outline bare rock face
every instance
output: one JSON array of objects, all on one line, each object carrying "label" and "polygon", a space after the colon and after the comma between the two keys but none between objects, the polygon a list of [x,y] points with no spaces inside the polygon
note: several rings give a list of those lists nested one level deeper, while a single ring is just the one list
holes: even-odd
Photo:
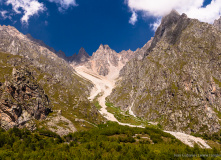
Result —
[{"label": "bare rock face", "polygon": [[83,47],[79,50],[79,52],[76,56],[75,61],[80,62],[80,63],[88,61],[89,57],[90,57]]},{"label": "bare rock face", "polygon": [[[84,49],[81,49],[78,55],[76,55],[71,64],[75,66],[84,66],[91,70],[95,73],[102,76],[111,77],[111,79],[117,78],[119,74],[119,72],[128,61],[135,58],[141,59],[143,58],[146,51],[150,46],[152,41],[152,39],[146,43],[143,48],[139,48],[134,52],[130,50],[126,51],[124,50],[119,53],[118,53],[112,49],[107,45],[103,45],[101,44],[96,52],[95,51],[91,57],[90,58]],[[81,58],[77,58],[79,54]]]},{"label": "bare rock face", "polygon": [[221,113],[221,66],[221,33],[212,25],[206,23],[202,23],[197,20],[188,18],[185,14],[179,15],[176,11],[172,11],[169,15],[163,18],[161,24],[157,30],[150,48],[146,50],[145,57],[141,60],[135,59],[126,64],[120,73],[120,79],[112,93],[108,98],[115,106],[119,106],[124,110],[128,110],[131,106],[134,114],[147,120],[153,122],[157,122],[162,125],[165,130],[171,130],[189,133],[215,133],[221,129],[218,115]]},{"label": "bare rock face", "polygon": [[20,127],[24,127],[30,121],[34,119],[41,120],[41,119],[45,119],[47,114],[50,112],[49,104],[49,100],[47,95],[45,95],[43,90],[37,83],[34,79],[31,73],[24,69],[20,70],[16,70],[14,67],[12,73],[12,77],[10,80],[6,80],[0,87],[0,124],[2,128],[7,129],[11,128],[15,126]]},{"label": "bare rock face", "polygon": [[108,45],[103,45],[101,44],[99,48],[96,52],[94,52],[91,58],[92,60],[89,62],[92,69],[97,73],[100,75],[107,76],[110,71],[110,66],[112,66],[117,67],[118,65],[119,58],[116,51],[112,50]]},{"label": "bare rock face", "polygon": [[221,31],[221,17],[217,20],[215,20],[213,25],[219,30]]},{"label": "bare rock face", "polygon": [[63,58],[68,62],[73,65],[80,65],[89,61],[90,57],[88,53],[87,53],[83,47],[79,50],[78,54],[75,53],[71,56]]}]

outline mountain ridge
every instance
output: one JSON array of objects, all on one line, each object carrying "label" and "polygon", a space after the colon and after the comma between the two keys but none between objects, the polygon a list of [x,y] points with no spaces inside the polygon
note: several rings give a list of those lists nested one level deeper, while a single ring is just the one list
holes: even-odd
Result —
[{"label": "mountain ridge", "polygon": [[[91,83],[76,73],[75,69],[79,67],[84,67],[96,77],[102,76],[113,82],[117,79],[116,87],[107,99],[109,101],[123,110],[150,121],[157,122],[168,130],[181,131],[188,133],[203,133],[207,129],[209,133],[214,133],[220,130],[219,118],[218,115],[220,111],[220,80],[219,71],[220,59],[217,53],[221,49],[218,45],[220,36],[219,29],[219,20],[214,22],[214,26],[189,18],[184,14],[180,15],[174,9],[170,14],[164,17],[153,38],[141,48],[134,51],[129,50],[118,53],[106,45],[101,44],[97,50],[90,57],[83,47],[78,53],[66,58],[65,52],[57,51],[43,43],[43,41],[34,39],[31,35],[24,35],[17,31],[14,27],[8,26],[0,26],[0,45],[1,51],[23,56],[31,61],[35,67],[40,68],[44,72],[49,72],[50,76],[45,74],[38,83],[42,85],[44,90],[51,88],[52,90],[45,91],[52,102],[51,105],[57,109],[61,103],[66,115],[73,109],[80,112],[81,116],[92,122],[99,123],[101,121],[100,115],[87,98],[93,86]],[[94,113],[89,116],[88,109]],[[88,106],[83,110],[79,107],[83,106]],[[197,111],[201,111],[201,113],[194,112],[194,106]],[[204,68],[201,63],[203,63],[208,67]],[[70,99],[70,95],[76,95]],[[71,117],[72,122],[76,121]],[[59,87],[54,86],[59,83]],[[98,117],[94,117],[91,115],[97,115]],[[190,114],[191,110],[193,115]],[[44,87],[49,84],[46,88]]]},{"label": "mountain ridge", "polygon": [[144,118],[148,121],[153,121],[158,123],[166,130],[179,131],[189,133],[214,133],[220,131],[220,124],[219,120],[221,91],[220,86],[221,79],[220,74],[221,65],[219,51],[221,50],[220,45],[221,34],[213,25],[201,22],[195,19],[190,19],[184,14],[180,15],[173,11],[163,18],[161,24],[157,30],[151,46],[146,52],[144,57],[141,61],[135,59],[126,64],[120,72],[120,78],[108,99],[112,103],[117,107],[118,106],[123,110],[128,112],[130,107],[136,116]]},{"label": "mountain ridge", "polygon": [[[41,87],[44,93],[48,98],[50,102],[49,107],[55,112],[47,117],[47,121],[51,121],[50,126],[49,123],[39,122],[33,121],[37,127],[45,127],[54,131],[55,131],[54,126],[58,125],[57,130],[60,134],[63,127],[63,132],[67,134],[73,130],[65,128],[64,123],[69,122],[73,123],[75,128],[78,130],[83,130],[86,128],[95,127],[91,124],[95,123],[95,124],[105,120],[99,113],[95,106],[87,98],[92,87],[92,84],[88,81],[78,76],[74,69],[70,66],[68,62],[61,58],[55,53],[41,45],[40,45],[21,33],[13,27],[9,26],[0,26],[0,45],[1,55],[8,52],[13,57],[19,57],[15,64],[8,62],[0,66],[4,70],[5,66],[8,71],[1,75],[0,80],[1,84],[6,85],[7,81],[16,83],[10,78],[6,81],[6,77],[11,77],[12,73],[11,66],[18,68],[23,65],[25,66],[34,78],[36,83]],[[14,107],[19,109],[19,113],[16,118],[11,117],[8,121],[8,123],[13,122],[14,126],[16,126],[16,120],[21,118],[27,110],[28,101],[24,101],[24,103],[14,103]],[[1,101],[15,100],[13,98],[2,96],[8,91],[3,91],[1,95]],[[7,115],[1,113],[1,123]],[[31,112],[29,119],[35,119],[33,114]],[[4,106],[0,102],[0,109],[4,110]],[[62,117],[61,119],[53,120],[56,117]],[[23,127],[28,124],[24,120]],[[16,91],[23,93],[18,88]],[[33,97],[33,104],[35,104],[34,97]],[[27,63],[21,63],[27,61]]]}]

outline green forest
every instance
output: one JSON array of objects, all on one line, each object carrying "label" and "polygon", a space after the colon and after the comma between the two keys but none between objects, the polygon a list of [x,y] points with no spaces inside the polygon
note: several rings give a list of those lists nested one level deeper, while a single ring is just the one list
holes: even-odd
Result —
[{"label": "green forest", "polygon": [[101,124],[97,127],[88,131],[75,132],[66,136],[62,137],[50,131],[43,129],[37,129],[36,131],[32,132],[26,129],[13,128],[7,131],[0,129],[0,159],[4,159],[9,160],[14,159],[18,160],[33,159],[45,159],[49,160],[54,159],[65,159],[88,160],[86,159],[94,160],[98,159],[111,160],[128,160],[139,159],[137,160],[157,159],[161,160],[168,159],[221,159],[219,156],[220,150],[216,148],[210,149],[200,149],[197,144],[192,148],[184,144],[171,135],[151,126],[144,129],[140,128],[131,128],[127,126],[120,126],[119,124],[112,122],[108,122],[105,124]]}]

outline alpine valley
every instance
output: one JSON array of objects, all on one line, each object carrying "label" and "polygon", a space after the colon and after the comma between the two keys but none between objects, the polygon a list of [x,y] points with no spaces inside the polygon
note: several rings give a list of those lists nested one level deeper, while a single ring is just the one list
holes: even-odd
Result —
[{"label": "alpine valley", "polygon": [[0,26],[0,146],[0,159],[141,159],[185,159],[185,157],[176,157],[175,154],[195,154],[220,155],[221,147],[221,19],[215,20],[214,24],[203,23],[196,19],[190,19],[185,14],[181,15],[173,9],[167,16],[163,17],[160,25],[151,39],[143,47],[133,51],[129,50],[118,53],[106,45],[101,44],[97,50],[90,57],[83,47],[78,53],[68,57],[61,51],[57,51],[40,40],[33,38],[30,34],[24,35],[12,26]]}]

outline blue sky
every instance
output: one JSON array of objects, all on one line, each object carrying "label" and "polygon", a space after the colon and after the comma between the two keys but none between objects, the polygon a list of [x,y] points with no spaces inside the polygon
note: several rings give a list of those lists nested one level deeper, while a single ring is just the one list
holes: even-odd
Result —
[{"label": "blue sky", "polygon": [[[21,32],[25,34],[30,33],[35,38],[43,40],[48,45],[58,50],[62,50],[69,56],[75,53],[83,46],[90,55],[97,50],[100,44],[108,44],[110,47],[118,52],[130,49],[135,51],[138,47],[142,47],[154,34],[153,28],[151,24],[159,25],[160,18],[173,8],[178,7],[178,11],[181,12],[185,11],[195,19],[194,15],[203,21],[207,21],[210,23],[207,19],[215,19],[220,13],[221,4],[220,1],[215,3],[220,4],[220,8],[217,8],[217,4],[215,6],[218,11],[213,13],[209,18],[206,12],[213,7],[211,0],[201,0],[197,3],[192,4],[191,0],[181,0],[186,2],[186,8],[178,6],[179,2],[166,6],[168,10],[163,10],[158,6],[156,4],[156,8],[153,0],[141,0],[139,5],[136,0],[65,0],[1,0],[0,19],[0,25],[11,25],[16,27]],[[199,6],[203,9],[195,11],[188,10],[188,6],[195,6],[198,10]],[[158,5],[160,1],[164,2],[169,0],[155,0]],[[21,6],[16,9],[15,6]],[[150,8],[145,6],[153,6]],[[24,13],[28,10],[27,14]]]}]

